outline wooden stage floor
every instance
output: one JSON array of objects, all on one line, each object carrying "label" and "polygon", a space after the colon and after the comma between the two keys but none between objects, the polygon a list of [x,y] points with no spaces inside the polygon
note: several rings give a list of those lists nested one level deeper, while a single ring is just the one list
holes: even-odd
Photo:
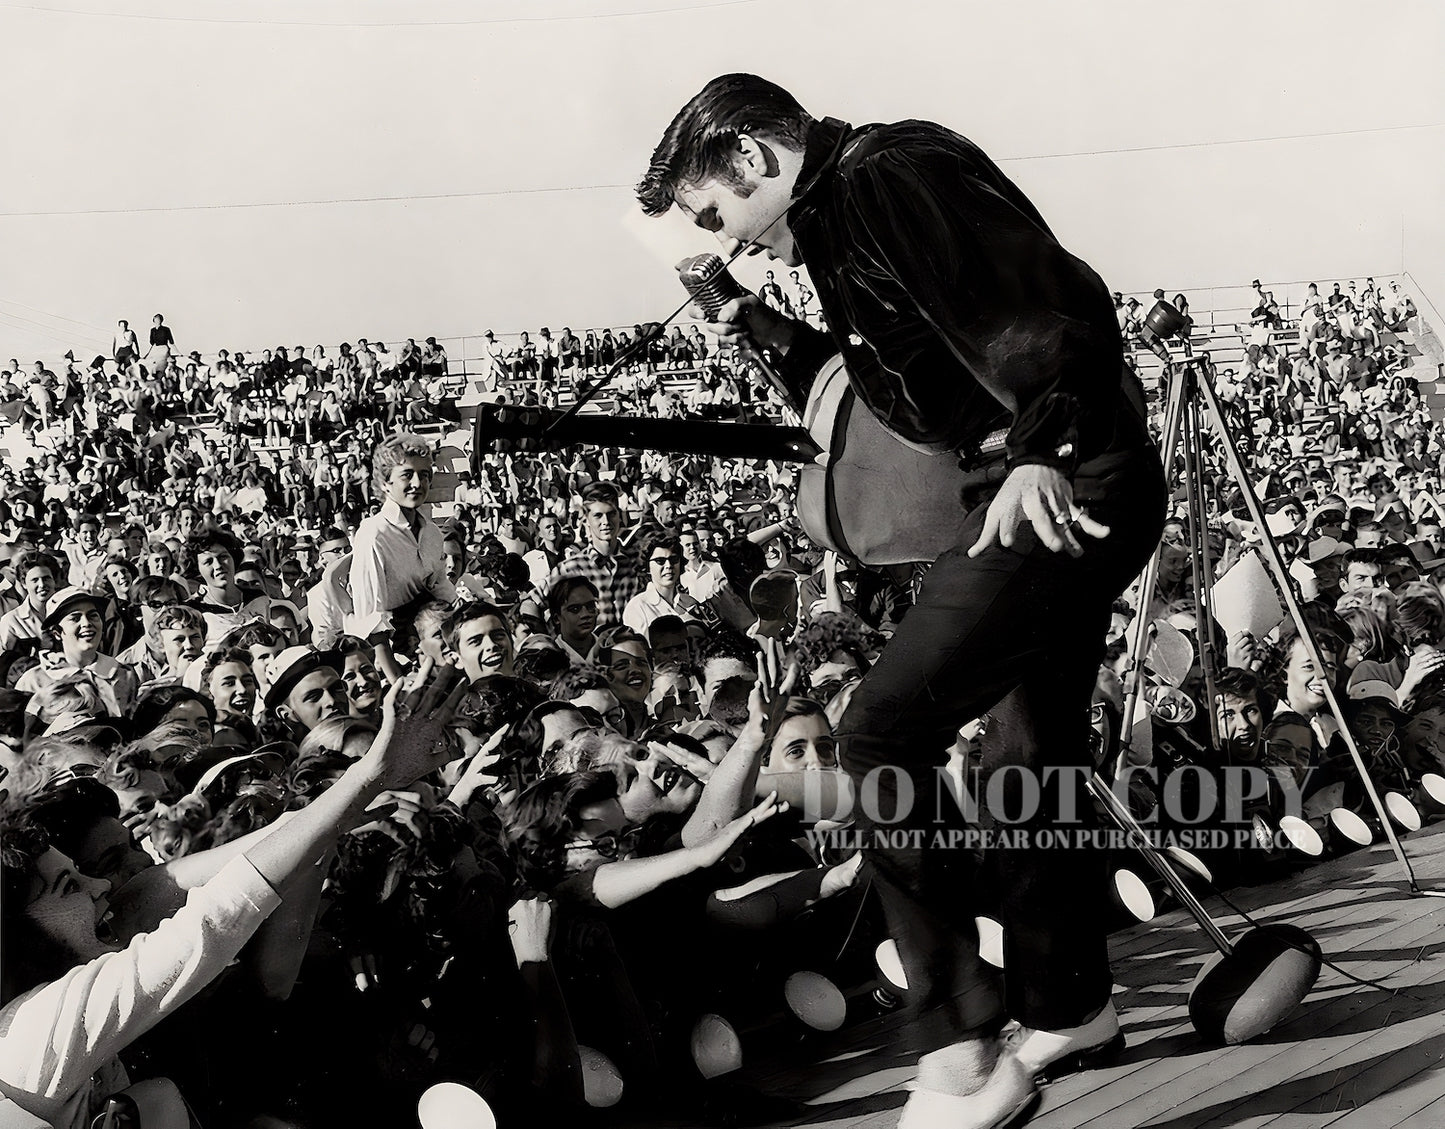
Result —
[{"label": "wooden stage floor", "polygon": [[[1311,995],[1284,1022],[1252,1044],[1235,1047],[1208,1046],[1195,1034],[1186,1014],[1188,990],[1200,964],[1214,951],[1191,918],[1177,910],[1112,938],[1118,1007],[1129,1044],[1117,1066],[1074,1076],[1047,1087],[1030,1129],[1126,1129],[1137,1126],[1177,1129],[1271,1126],[1275,1129],[1364,1129],[1445,1126],[1445,980],[1445,899],[1409,896],[1398,863],[1386,844],[1297,872],[1271,885],[1232,891],[1230,897],[1258,919],[1289,921],[1312,934],[1330,959],[1354,976],[1383,982],[1389,990],[1358,985],[1326,967]],[[840,1030],[815,1066],[795,1063],[773,1072],[746,1071],[750,1084],[809,1103],[810,1114],[785,1124],[846,1129],[893,1129],[914,1072],[901,1051],[896,1014]],[[1403,840],[1422,888],[1445,889],[1445,824],[1436,824]],[[1245,928],[1215,897],[1205,904],[1231,937]]]}]

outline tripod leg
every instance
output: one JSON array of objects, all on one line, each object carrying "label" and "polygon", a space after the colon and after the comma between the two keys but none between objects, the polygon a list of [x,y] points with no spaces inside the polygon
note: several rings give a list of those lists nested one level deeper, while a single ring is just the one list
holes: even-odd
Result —
[{"label": "tripod leg", "polygon": [[[1133,628],[1133,638],[1130,648],[1131,660],[1126,678],[1127,691],[1121,722],[1121,748],[1126,754],[1131,744],[1134,720],[1142,687],[1142,669],[1152,635],[1150,611],[1157,582],[1161,544],[1151,556],[1142,576],[1140,587],[1139,606]],[[1168,487],[1174,486],[1173,456],[1179,441],[1182,424],[1185,382],[1179,373],[1168,383],[1168,399],[1160,450]]]},{"label": "tripod leg", "polygon": [[[1213,389],[1206,380],[1197,379],[1203,404],[1219,434],[1227,469],[1240,489],[1251,517],[1260,531],[1262,557],[1270,569],[1311,661],[1318,672],[1326,670],[1320,650],[1293,590],[1292,581],[1276,542],[1268,527],[1262,508],[1232,437],[1224,423],[1223,414]],[[1383,803],[1370,777],[1357,745],[1347,726],[1340,722],[1340,733],[1392,849],[1406,873],[1410,891],[1422,893]],[[1339,721],[1344,715],[1334,689],[1328,680],[1322,680],[1326,700],[1335,719]]]},{"label": "tripod leg", "polygon": [[1187,426],[1184,434],[1186,466],[1185,487],[1192,539],[1191,554],[1197,639],[1212,743],[1216,749],[1221,745],[1215,701],[1215,677],[1218,667],[1217,653],[1209,592],[1212,586],[1213,576],[1208,549],[1208,521],[1207,504],[1204,494],[1204,436],[1198,403],[1192,394],[1195,381],[1191,370],[1186,369],[1179,379],[1184,384],[1187,400]]}]

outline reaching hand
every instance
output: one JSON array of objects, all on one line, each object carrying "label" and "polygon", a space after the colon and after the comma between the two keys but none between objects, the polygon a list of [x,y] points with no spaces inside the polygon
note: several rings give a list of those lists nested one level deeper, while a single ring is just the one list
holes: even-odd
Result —
[{"label": "reaching hand", "polygon": [[1411,656],[1397,694],[1402,705],[1413,696],[1416,689],[1429,677],[1445,669],[1445,653],[1434,649],[1416,651]]},{"label": "reaching hand", "polygon": [[735,743],[749,742],[754,750],[761,749],[765,742],[773,712],[782,708],[797,683],[800,671],[795,662],[789,662],[780,674],[777,667],[778,656],[765,648],[757,660],[758,677],[749,695],[749,717],[740,730]]},{"label": "reaching hand", "polygon": [[497,750],[509,732],[511,725],[502,725],[488,740],[465,764],[448,796],[448,800],[463,809],[477,789],[496,782],[496,777],[493,770],[501,758]]},{"label": "reaching hand", "polygon": [[649,747],[666,760],[678,765],[693,776],[704,785],[709,781],[716,766],[707,758],[673,743],[661,741],[649,742]]},{"label": "reaching hand", "polygon": [[402,789],[453,758],[454,748],[448,732],[448,725],[469,686],[465,676],[453,667],[437,668],[429,657],[423,662],[415,678],[394,684],[384,700],[382,725],[365,758],[371,758],[385,789]]},{"label": "reaching hand", "polygon": [[511,942],[518,965],[545,962],[548,958],[553,920],[553,905],[545,894],[518,900],[509,911],[509,929]]},{"label": "reaching hand", "polygon": [[1030,464],[1014,468],[989,506],[983,530],[968,555],[975,558],[996,543],[1005,548],[1011,548],[1020,529],[1029,522],[1041,543],[1055,552],[1066,551],[1072,556],[1082,556],[1083,549],[1074,533],[1074,528],[1097,539],[1109,535],[1109,528],[1095,521],[1080,507],[1074,504],[1071,483],[1063,473],[1052,467]]},{"label": "reaching hand", "polygon": [[706,839],[692,848],[698,855],[700,867],[704,869],[718,863],[745,833],[775,815],[788,810],[789,804],[778,801],[776,792],[771,792],[765,799],[747,813],[716,830]]}]

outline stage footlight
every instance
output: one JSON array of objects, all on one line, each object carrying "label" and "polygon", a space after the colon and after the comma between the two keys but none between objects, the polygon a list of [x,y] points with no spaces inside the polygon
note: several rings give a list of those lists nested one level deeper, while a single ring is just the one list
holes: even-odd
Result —
[{"label": "stage footlight", "polygon": [[579,1045],[578,1049],[583,1073],[584,1100],[588,1106],[595,1108],[608,1108],[617,1104],[621,1099],[624,1088],[623,1079],[617,1067],[607,1055],[591,1047]]},{"label": "stage footlight", "polygon": [[492,1110],[484,1098],[470,1087],[454,1082],[441,1082],[432,1086],[424,1092],[418,1102],[418,1116],[422,1129],[495,1129],[496,1121]]},{"label": "stage footlight", "polygon": [[1385,807],[1391,819],[1402,831],[1411,832],[1420,830],[1424,822],[1419,810],[1411,800],[1400,792],[1392,791],[1386,793],[1383,798]]},{"label": "stage footlight", "polygon": [[1212,883],[1212,873],[1203,861],[1191,852],[1178,846],[1171,845],[1164,848],[1166,853],[1176,862],[1195,876],[1207,883]]},{"label": "stage footlight", "polygon": [[715,1078],[739,1069],[743,1063],[742,1041],[733,1025],[723,1017],[714,1013],[708,1013],[701,1016],[694,1025],[690,1039],[690,1049],[692,1057],[699,1071],[705,1079]]},{"label": "stage footlight", "polygon": [[784,998],[789,1008],[802,1023],[816,1031],[830,1032],[841,1028],[846,1017],[846,999],[836,985],[826,977],[815,972],[801,971],[789,976],[784,986]]},{"label": "stage footlight", "polygon": [[1324,854],[1325,844],[1319,832],[1306,821],[1296,816],[1286,815],[1279,820],[1279,832],[1292,848],[1310,857],[1319,857]]},{"label": "stage footlight", "polygon": [[1438,819],[1445,815],[1445,776],[1434,773],[1426,773],[1421,776],[1415,795],[1415,802],[1427,818]]},{"label": "stage footlight", "polygon": [[906,975],[896,943],[891,937],[878,944],[875,953],[875,962],[881,975],[890,988],[899,992],[906,992],[908,987]]},{"label": "stage footlight", "polygon": [[1147,922],[1152,920],[1157,912],[1155,901],[1144,881],[1133,870],[1121,869],[1114,873],[1112,881],[1113,895],[1118,906],[1139,922]]},{"label": "stage footlight", "polygon": [[1196,1030],[1206,1039],[1231,1045],[1244,1043],[1269,1031],[1304,999],[1316,982],[1322,965],[1321,948],[1307,933],[1291,925],[1272,924],[1251,929],[1233,943],[1232,951],[1215,953],[1204,965],[1194,981],[1189,1000],[1189,1015]]},{"label": "stage footlight", "polygon": [[1327,831],[1329,843],[1335,853],[1347,853],[1369,845],[1373,840],[1373,835],[1366,821],[1355,813],[1345,808],[1334,808],[1329,813],[1327,819]]}]

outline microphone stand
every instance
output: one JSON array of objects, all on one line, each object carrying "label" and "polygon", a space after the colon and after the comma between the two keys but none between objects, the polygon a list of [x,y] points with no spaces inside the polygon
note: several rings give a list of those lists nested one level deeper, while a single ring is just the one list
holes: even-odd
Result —
[{"label": "microphone stand", "polygon": [[578,392],[573,404],[563,412],[545,429],[544,434],[550,433],[573,418],[600,392],[608,386],[624,365],[630,363],[641,350],[644,355],[652,342],[660,338],[667,325],[691,303],[690,298],[663,323],[653,323],[633,342],[617,356],[606,372],[589,385]]},{"label": "microphone stand", "polygon": [[[624,364],[629,363],[641,349],[646,356],[646,348],[661,337],[663,333],[695,300],[690,293],[687,298],[669,315],[661,322],[651,324],[642,335],[617,357],[607,371],[589,386],[579,392],[573,404],[546,429],[546,434],[565,424],[574,417],[601,391],[609,385]],[[745,253],[750,244],[742,244],[724,264],[722,269],[726,269]]]}]

